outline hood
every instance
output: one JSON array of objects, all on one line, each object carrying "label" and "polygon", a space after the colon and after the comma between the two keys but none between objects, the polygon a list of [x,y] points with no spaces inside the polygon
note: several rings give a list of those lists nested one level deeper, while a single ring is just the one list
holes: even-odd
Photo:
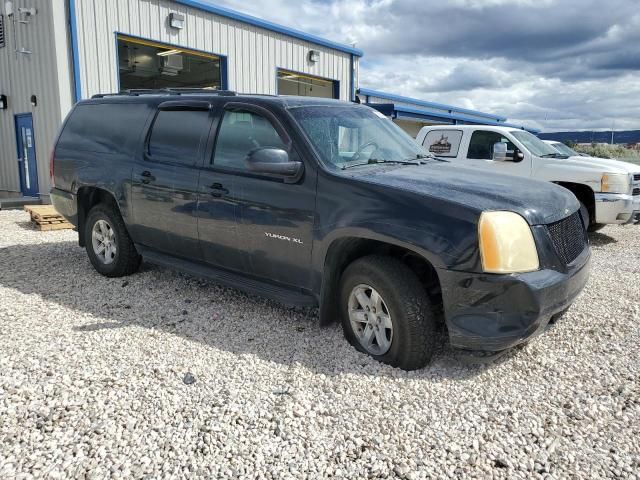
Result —
[{"label": "hood", "polygon": [[405,190],[424,195],[426,200],[430,197],[463,205],[478,212],[493,210],[513,211],[524,217],[530,225],[547,224],[560,220],[579,209],[579,203],[572,193],[563,188],[548,182],[507,175],[485,172],[460,166],[433,161],[422,165],[375,169],[364,172],[357,177],[369,182]]},{"label": "hood", "polygon": [[566,159],[558,159],[559,162],[569,162],[576,165],[583,166],[588,165],[596,168],[601,169],[602,173],[640,173],[640,165],[636,165],[631,163],[612,159],[607,159],[596,157],[573,156]]}]

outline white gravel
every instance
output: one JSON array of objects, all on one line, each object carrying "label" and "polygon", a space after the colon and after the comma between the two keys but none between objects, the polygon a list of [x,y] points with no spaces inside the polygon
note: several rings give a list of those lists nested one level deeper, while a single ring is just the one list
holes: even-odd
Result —
[{"label": "white gravel", "polygon": [[471,366],[461,363],[445,345],[428,368],[409,373],[384,366],[355,351],[343,339],[340,327],[318,328],[315,312],[289,310],[264,300],[146,264],[140,273],[124,279],[107,279],[95,273],[72,231],[40,232],[32,229],[25,212],[0,212],[0,478],[137,478],[141,477],[276,478],[424,478],[435,477],[562,478],[637,477],[640,470],[640,362],[638,358],[640,307],[640,227],[608,227],[593,236],[593,272],[586,290],[559,324],[542,336],[491,365]]}]

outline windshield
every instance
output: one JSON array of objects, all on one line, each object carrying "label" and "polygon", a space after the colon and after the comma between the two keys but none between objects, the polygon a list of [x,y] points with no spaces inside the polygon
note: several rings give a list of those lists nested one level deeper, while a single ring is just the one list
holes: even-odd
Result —
[{"label": "windshield", "polygon": [[534,135],[526,131],[518,130],[520,131],[511,131],[512,135],[530,151],[533,155],[542,157],[543,156],[551,156],[558,155],[558,151],[550,145],[544,142]]},{"label": "windshield", "polygon": [[562,143],[553,143],[552,146],[561,153],[570,156],[580,156],[580,154],[566,145]]},{"label": "windshield", "polygon": [[351,163],[373,163],[385,161],[404,162],[431,155],[419,145],[415,143],[413,139],[390,120],[378,112],[369,108],[347,104],[343,106],[323,106],[293,107],[289,110],[302,128],[325,163],[341,169]]}]

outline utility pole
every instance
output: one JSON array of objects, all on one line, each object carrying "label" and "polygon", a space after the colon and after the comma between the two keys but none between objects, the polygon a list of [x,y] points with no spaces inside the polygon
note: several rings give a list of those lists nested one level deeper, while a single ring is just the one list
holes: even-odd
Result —
[{"label": "utility pole", "polygon": [[615,144],[614,143],[614,136],[615,122],[615,118],[612,123],[611,138],[611,145]]}]

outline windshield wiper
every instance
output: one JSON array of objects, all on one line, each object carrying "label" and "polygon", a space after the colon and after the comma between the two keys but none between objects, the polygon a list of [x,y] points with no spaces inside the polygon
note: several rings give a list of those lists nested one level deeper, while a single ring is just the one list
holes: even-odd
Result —
[{"label": "windshield wiper", "polygon": [[[439,157],[438,157],[432,153],[424,154],[420,153],[416,154],[415,158],[419,160],[423,159],[427,159],[434,160],[442,162],[446,162],[450,161]],[[406,160],[411,160],[414,158],[410,158]]]},{"label": "windshield wiper", "polygon": [[559,158],[564,159],[568,158],[568,156],[563,154],[557,153],[548,153],[550,154],[541,155],[542,158]]},{"label": "windshield wiper", "polygon": [[366,161],[342,165],[341,169],[343,170],[354,167],[375,164],[393,163],[394,164],[417,165],[421,164],[416,160],[397,160],[377,159],[373,158]]}]

